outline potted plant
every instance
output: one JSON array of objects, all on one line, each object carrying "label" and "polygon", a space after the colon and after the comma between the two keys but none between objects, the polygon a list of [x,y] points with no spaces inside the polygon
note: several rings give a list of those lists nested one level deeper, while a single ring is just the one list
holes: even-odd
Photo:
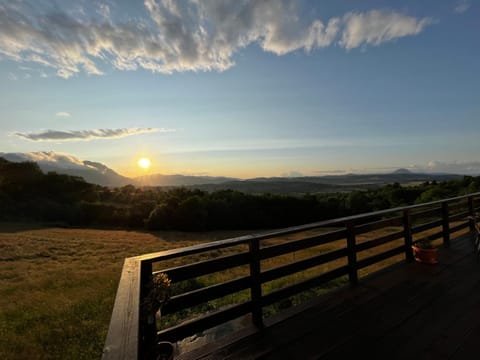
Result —
[{"label": "potted plant", "polygon": [[[147,334],[152,334],[153,342],[147,341],[149,343],[156,343],[156,335],[157,329],[156,324],[161,316],[161,308],[170,299],[170,291],[171,281],[165,273],[157,273],[153,275],[151,282],[147,286],[146,291],[146,295],[143,300],[142,305],[142,312],[144,317],[146,318]],[[157,360],[172,360],[174,351],[172,343],[164,341],[158,343],[153,351],[155,354],[153,358]]]},{"label": "potted plant", "polygon": [[432,245],[429,240],[423,240],[415,243],[412,246],[413,251],[415,260],[422,263],[430,264],[434,264],[438,263],[438,248]]}]

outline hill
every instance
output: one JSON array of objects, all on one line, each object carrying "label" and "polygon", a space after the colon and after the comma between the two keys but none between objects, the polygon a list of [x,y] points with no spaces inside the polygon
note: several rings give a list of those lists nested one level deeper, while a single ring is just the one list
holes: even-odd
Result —
[{"label": "hill", "polygon": [[233,178],[223,177],[201,176],[194,176],[182,175],[178,174],[174,175],[152,174],[154,175],[150,175],[134,178],[133,183],[138,186],[166,186],[170,187],[175,186],[188,186],[204,184],[219,184],[237,180],[238,179]]},{"label": "hill", "polygon": [[52,152],[33,152],[29,153],[0,153],[0,157],[12,162],[22,162],[29,161],[37,163],[40,168],[44,173],[53,172],[61,174],[79,177],[83,178],[87,182],[104,186],[121,186],[131,184],[132,180],[117,173],[115,171],[100,163],[88,161],[83,161],[73,156],[69,155]]},{"label": "hill", "polygon": [[200,185],[190,186],[194,188],[206,191],[214,191],[230,189],[246,193],[259,194],[263,193],[282,194],[293,194],[341,192],[345,191],[377,189],[389,184],[397,183],[405,185],[433,181],[440,182],[454,180],[460,180],[464,176],[453,174],[424,174],[395,172],[388,174],[358,174],[332,175],[316,177],[286,177],[258,178],[243,180],[230,181],[216,184]]},{"label": "hill", "polygon": [[383,174],[355,174],[295,177],[262,177],[243,180],[227,177],[155,174],[134,178],[129,178],[121,175],[102,163],[79,159],[70,155],[51,152],[33,152],[29,153],[0,153],[0,157],[13,162],[31,161],[36,162],[44,173],[55,172],[62,174],[80,177],[93,184],[112,187],[119,187],[129,184],[141,187],[176,187],[183,186],[208,191],[227,190],[227,189],[254,194],[268,193],[277,194],[300,194],[375,189],[388,184],[398,183],[405,185],[415,184],[428,181],[435,181],[439,182],[462,179],[463,175],[449,174],[430,174],[414,173],[406,169],[398,169],[391,173]]}]

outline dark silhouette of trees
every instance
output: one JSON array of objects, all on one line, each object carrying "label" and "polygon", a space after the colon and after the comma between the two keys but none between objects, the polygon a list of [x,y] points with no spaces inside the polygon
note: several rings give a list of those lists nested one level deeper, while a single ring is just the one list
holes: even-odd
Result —
[{"label": "dark silhouette of trees", "polygon": [[167,190],[159,188],[139,188],[129,185],[118,188],[109,188],[87,183],[82,178],[54,173],[43,174],[38,165],[32,162],[13,163],[0,157],[0,220],[20,220],[53,221],[78,226],[102,226],[128,228],[146,228],[150,230],[175,230],[198,231],[220,229],[262,229],[284,227],[417,203],[440,199],[480,191],[480,177],[466,176],[462,179],[443,182],[427,182],[414,186],[405,186],[395,183],[373,190],[360,190],[348,192],[309,194],[301,196],[290,196],[266,194],[254,195],[231,190],[222,190],[211,192],[181,187]]}]

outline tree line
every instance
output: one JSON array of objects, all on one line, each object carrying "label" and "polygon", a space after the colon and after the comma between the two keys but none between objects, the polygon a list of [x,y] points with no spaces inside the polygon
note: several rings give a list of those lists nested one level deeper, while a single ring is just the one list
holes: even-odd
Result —
[{"label": "tree line", "polygon": [[82,178],[54,173],[44,174],[35,162],[13,163],[0,157],[0,221],[33,221],[56,222],[73,226],[100,226],[124,228],[145,228],[149,230],[175,230],[196,231],[226,229],[263,229],[284,227],[345,216],[436,200],[480,191],[480,177],[465,176],[462,180],[454,180],[443,182],[427,182],[414,186],[403,186],[396,183],[372,190],[361,190],[348,192],[309,194],[301,196],[290,196],[266,194],[256,195],[246,194],[232,190],[222,190],[210,192],[180,187],[167,190],[160,188],[139,188],[131,185],[115,188],[109,188],[85,182]]}]

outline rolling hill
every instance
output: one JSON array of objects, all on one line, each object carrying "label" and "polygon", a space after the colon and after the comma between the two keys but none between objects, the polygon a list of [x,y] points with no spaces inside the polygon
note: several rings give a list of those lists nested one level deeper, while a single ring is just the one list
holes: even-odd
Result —
[{"label": "rolling hill", "polygon": [[88,182],[105,186],[117,187],[132,184],[138,186],[161,187],[170,187],[183,186],[208,191],[231,189],[246,193],[301,194],[310,193],[347,191],[363,189],[371,189],[397,182],[401,184],[413,184],[428,181],[443,181],[460,179],[463,175],[451,174],[436,174],[414,173],[406,169],[398,169],[391,173],[375,174],[354,174],[315,176],[291,177],[262,177],[243,180],[226,177],[154,174],[135,178],[124,177],[102,163],[81,160],[71,155],[49,152],[34,152],[30,153],[0,153],[0,157],[13,162],[30,161],[37,162],[43,172],[52,172],[82,177]]}]

